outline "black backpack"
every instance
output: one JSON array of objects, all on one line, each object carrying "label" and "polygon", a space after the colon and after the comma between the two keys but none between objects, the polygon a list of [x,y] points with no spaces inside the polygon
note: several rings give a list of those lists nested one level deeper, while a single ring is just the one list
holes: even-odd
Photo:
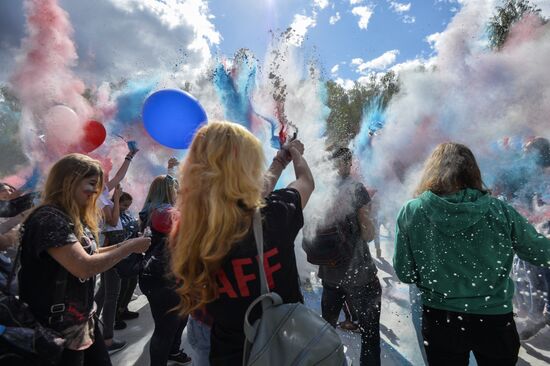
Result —
[{"label": "black backpack", "polygon": [[[348,265],[354,254],[355,247],[361,235],[361,231],[359,219],[359,208],[357,208],[335,223],[316,228],[315,233],[312,238],[304,236],[302,247],[306,254],[309,263],[331,267],[340,267]],[[353,205],[356,205],[355,201],[361,204],[366,204],[371,200],[362,184],[355,182],[354,185],[355,197]]]},{"label": "black backpack", "polygon": [[347,265],[352,258],[356,239],[359,232],[359,227],[356,215],[349,215],[342,221],[332,225],[318,227],[313,238],[304,238],[302,242],[302,247],[306,254],[308,262],[317,265],[322,265],[330,267],[338,267]]},{"label": "black backpack", "polygon": [[21,253],[21,245],[17,252],[16,258],[8,277],[7,284],[4,288],[0,289],[0,365],[25,365],[25,366],[54,364],[58,362],[64,349],[65,340],[56,332],[41,325],[35,318],[29,309],[28,305],[19,300],[12,292],[11,285],[15,276]]}]

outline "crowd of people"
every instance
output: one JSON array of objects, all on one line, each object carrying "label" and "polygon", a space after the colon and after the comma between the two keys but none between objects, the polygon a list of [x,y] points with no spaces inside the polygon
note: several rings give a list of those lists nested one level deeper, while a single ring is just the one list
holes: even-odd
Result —
[{"label": "crowd of people", "polygon": [[[304,225],[303,211],[315,189],[314,177],[304,156],[305,145],[295,138],[278,151],[267,171],[261,142],[244,127],[230,122],[213,122],[198,129],[183,164],[173,158],[168,161],[167,174],[154,177],[137,218],[129,213],[134,198],[121,187],[137,151],[130,151],[113,178],[109,178],[98,161],[81,154],[67,154],[52,166],[40,194],[22,194],[6,183],[0,184],[0,285],[5,293],[17,293],[41,326],[50,329],[62,339],[62,352],[54,365],[111,365],[110,355],[126,347],[126,341],[114,337],[115,331],[126,328],[126,322],[141,316],[127,308],[137,287],[146,296],[155,325],[149,347],[151,366],[163,366],[170,362],[186,365],[240,365],[246,359],[244,321],[249,306],[261,295],[261,260],[269,290],[278,294],[284,303],[304,303],[295,252],[295,240]],[[472,351],[479,365],[515,365],[521,343],[514,319],[514,309],[523,309],[525,290],[521,284],[516,295],[511,268],[526,264],[537,274],[538,288],[529,290],[532,295],[538,293],[542,306],[529,308],[550,324],[550,242],[547,223],[534,228],[506,199],[498,198],[484,185],[477,161],[469,148],[458,143],[442,143],[427,160],[414,197],[402,207],[396,220],[394,268],[399,280],[411,286],[412,312],[425,361],[430,365],[467,365]],[[354,157],[347,147],[332,148],[329,155],[338,177],[335,184],[336,197],[327,204],[322,229],[338,242],[332,245],[338,251],[339,261],[323,261],[317,274],[322,281],[321,317],[333,327],[358,331],[361,338],[360,365],[381,365],[380,324],[382,290],[369,246],[376,242],[376,257],[380,257],[378,225],[368,189],[351,172]],[[530,193],[531,211],[548,203],[543,199],[550,191],[550,143],[542,137],[528,145],[526,151],[537,156],[538,177],[547,191]],[[0,361],[19,365],[26,356],[3,339],[0,330]],[[252,221],[256,211],[260,211],[264,245],[263,258],[258,258]],[[281,175],[291,162],[295,178],[286,188],[274,189]],[[182,347],[182,334],[186,327],[194,359]],[[14,266],[19,268],[16,282],[9,276]],[[252,321],[261,319],[262,311],[251,312]],[[50,365],[50,361],[34,359],[37,365]],[[338,324],[342,309],[346,320]]]}]

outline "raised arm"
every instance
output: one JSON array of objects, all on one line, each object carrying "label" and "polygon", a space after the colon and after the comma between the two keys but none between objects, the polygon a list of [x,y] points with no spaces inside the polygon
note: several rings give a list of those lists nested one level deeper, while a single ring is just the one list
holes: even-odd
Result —
[{"label": "raised arm", "polygon": [[112,191],[124,178],[126,175],[131,162],[138,150],[137,150],[133,152],[128,152],[128,153],[125,158],[124,161],[116,173],[114,177],[105,184],[107,186],[108,190],[108,191]]},{"label": "raised arm", "polygon": [[289,153],[291,154],[292,160],[294,167],[295,172],[296,180],[292,182],[288,185],[288,188],[294,188],[299,192],[301,199],[303,209],[305,207],[315,187],[315,183],[310,169],[308,165],[306,160],[303,158],[302,154],[296,147],[291,145],[289,148]]},{"label": "raised arm", "polygon": [[264,185],[262,193],[262,196],[266,196],[273,191],[283,171],[292,160],[292,157],[289,151],[290,146],[294,146],[302,155],[304,151],[304,145],[298,140],[293,140],[278,151],[265,175],[264,180]]},{"label": "raised arm", "polygon": [[172,157],[168,160],[167,167],[167,175],[169,175],[176,179],[177,179],[177,173],[176,169],[179,165],[180,163],[178,159],[174,157]]},{"label": "raised arm", "polygon": [[120,217],[120,197],[122,193],[122,189],[120,185],[118,185],[115,190],[113,197],[113,206],[107,206],[103,207],[103,212],[106,223],[111,226],[114,227],[117,225]]}]

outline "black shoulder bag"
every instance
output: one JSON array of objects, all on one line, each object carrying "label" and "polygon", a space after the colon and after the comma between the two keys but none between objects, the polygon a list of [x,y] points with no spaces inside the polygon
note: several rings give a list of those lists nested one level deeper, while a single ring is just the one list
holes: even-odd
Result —
[{"label": "black shoulder bag", "polygon": [[[37,321],[27,305],[18,299],[18,297],[11,293],[11,285],[14,279],[20,259],[22,249],[20,245],[12,268],[8,277],[6,288],[0,290],[0,365],[43,365],[45,361],[54,364],[58,362],[63,351],[65,342],[61,335],[51,329],[45,327]],[[54,309],[55,304],[52,308],[52,313],[57,310],[63,313],[64,309]]]}]

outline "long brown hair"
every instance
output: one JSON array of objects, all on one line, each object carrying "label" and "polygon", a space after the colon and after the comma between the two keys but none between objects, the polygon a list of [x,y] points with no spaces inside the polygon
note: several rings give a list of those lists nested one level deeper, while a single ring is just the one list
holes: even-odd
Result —
[{"label": "long brown hair", "polygon": [[[103,186],[103,172],[100,162],[82,154],[73,153],[65,156],[56,162],[51,168],[47,178],[42,196],[42,205],[54,205],[62,209],[72,220],[77,238],[81,238],[84,231],[83,224],[89,228],[97,239],[98,231],[102,216],[102,211],[98,208],[96,203]],[[84,179],[93,177],[98,176],[96,187],[96,191],[92,196],[88,204],[84,207],[80,207],[75,200],[75,192],[80,182]]]},{"label": "long brown hair", "polygon": [[187,314],[215,300],[218,294],[218,286],[216,275],[233,245],[245,236],[249,230],[254,209],[263,205],[261,195],[263,180],[264,156],[260,141],[242,126],[227,122],[219,122],[206,125],[198,131],[193,141],[188,155],[180,171],[181,188],[177,205],[181,216],[171,235],[172,265],[173,273],[180,283],[177,291],[181,298],[180,309],[183,314]]},{"label": "long brown hair", "polygon": [[469,188],[476,189],[483,192],[487,191],[481,177],[481,173],[475,158],[472,152],[467,146],[461,144],[450,142],[439,144],[436,148],[435,148],[430,157],[426,160],[421,180],[415,192],[416,197],[426,191],[430,191],[438,195],[444,195],[454,193],[462,189]]},{"label": "long brown hair", "polygon": [[161,175],[156,177],[155,177],[150,186],[143,206],[142,211],[146,211],[149,215],[151,213],[149,211],[163,204],[168,204],[172,206],[176,203],[177,181],[170,176],[166,175]]}]

